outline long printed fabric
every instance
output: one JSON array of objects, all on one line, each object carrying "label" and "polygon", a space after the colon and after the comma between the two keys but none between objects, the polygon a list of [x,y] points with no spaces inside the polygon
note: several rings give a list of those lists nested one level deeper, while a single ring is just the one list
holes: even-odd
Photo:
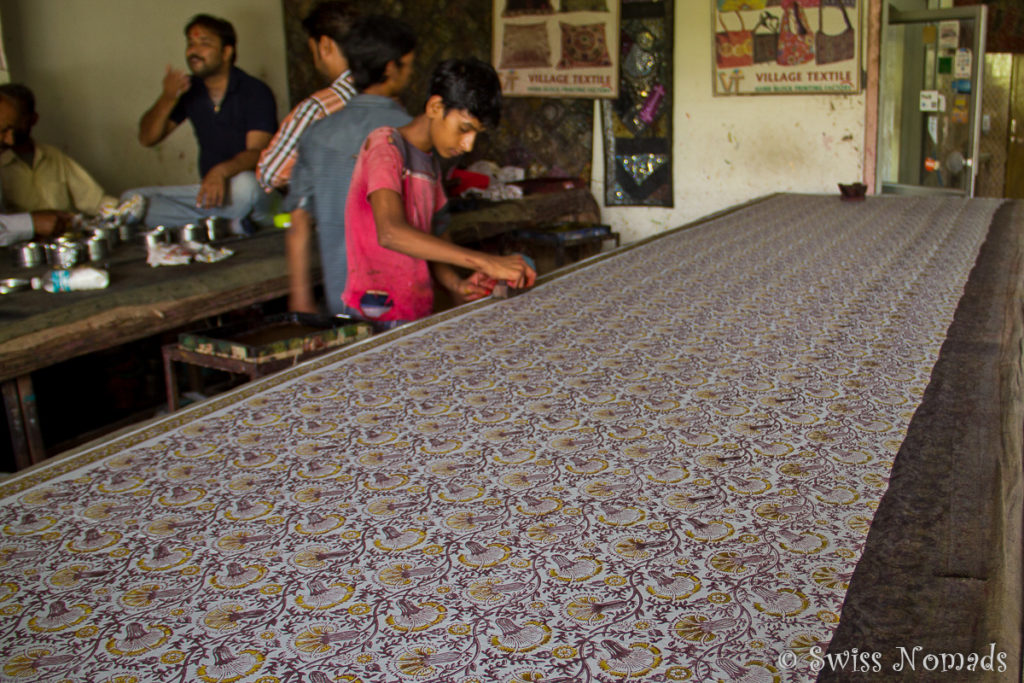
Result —
[{"label": "long printed fabric", "polygon": [[403,335],[381,338],[284,382],[248,386],[206,415],[194,409],[145,434],[80,455],[84,465],[59,475],[42,471],[8,482],[0,519],[0,668],[4,681],[434,681],[809,680],[814,647],[826,648],[895,454],[919,400],[997,201],[884,197],[848,204],[831,197],[781,196],[600,260],[514,299],[471,308]]}]

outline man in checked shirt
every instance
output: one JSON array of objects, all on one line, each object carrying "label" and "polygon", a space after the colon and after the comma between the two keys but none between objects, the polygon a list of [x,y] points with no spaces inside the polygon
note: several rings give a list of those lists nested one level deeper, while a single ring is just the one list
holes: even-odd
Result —
[{"label": "man in checked shirt", "polygon": [[345,57],[340,46],[354,19],[354,15],[347,2],[331,0],[317,5],[301,23],[309,36],[308,42],[316,70],[331,82],[329,86],[312,94],[301,102],[291,111],[259,158],[256,172],[257,180],[265,192],[287,189],[298,152],[298,141],[305,130],[313,123],[341,109],[356,93]]}]

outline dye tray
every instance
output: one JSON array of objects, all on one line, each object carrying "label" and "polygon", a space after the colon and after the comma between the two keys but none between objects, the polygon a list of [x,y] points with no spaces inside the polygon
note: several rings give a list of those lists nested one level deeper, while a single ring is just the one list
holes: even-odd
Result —
[{"label": "dye tray", "polygon": [[348,321],[331,317],[299,313],[287,313],[268,316],[255,322],[241,323],[179,334],[179,348],[204,354],[231,358],[258,363],[287,358],[337,347],[368,337],[372,334],[372,327],[366,322]]}]

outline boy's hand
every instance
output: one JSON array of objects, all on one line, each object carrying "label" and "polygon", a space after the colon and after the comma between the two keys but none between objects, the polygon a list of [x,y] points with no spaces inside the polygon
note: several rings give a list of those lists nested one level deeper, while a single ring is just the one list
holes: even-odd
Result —
[{"label": "boy's hand", "polygon": [[536,272],[526,262],[519,253],[506,256],[499,256],[489,255],[480,271],[498,281],[505,281],[510,288],[523,289],[533,286],[536,279]]},{"label": "boy's hand", "polygon": [[490,295],[497,283],[495,279],[491,278],[482,272],[478,271],[466,278],[459,280],[455,294],[463,301],[472,301]]}]

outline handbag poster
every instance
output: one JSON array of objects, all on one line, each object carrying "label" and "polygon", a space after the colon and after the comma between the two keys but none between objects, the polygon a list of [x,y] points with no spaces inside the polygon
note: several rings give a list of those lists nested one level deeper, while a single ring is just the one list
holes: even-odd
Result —
[{"label": "handbag poster", "polygon": [[859,92],[861,87],[860,48],[861,4],[866,0],[711,0],[713,28],[713,92],[715,96],[797,94],[846,94]]},{"label": "handbag poster", "polygon": [[493,23],[492,62],[501,80],[503,94],[507,96],[613,98],[618,97],[619,27],[619,0],[494,0]]}]

